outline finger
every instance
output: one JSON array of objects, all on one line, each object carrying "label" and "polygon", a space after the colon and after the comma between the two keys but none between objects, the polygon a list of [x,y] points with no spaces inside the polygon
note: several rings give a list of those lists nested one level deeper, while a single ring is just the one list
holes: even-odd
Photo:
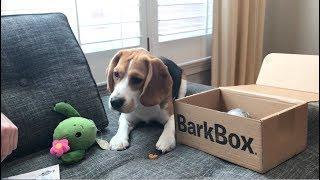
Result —
[{"label": "finger", "polygon": [[5,136],[3,132],[1,134],[1,156],[2,158],[5,154]]},{"label": "finger", "polygon": [[7,131],[4,132],[6,133],[2,133],[1,136],[3,135],[4,136],[0,139],[2,140],[1,145],[1,155],[7,156],[10,150],[9,151],[10,147],[10,143],[9,139],[10,140],[9,136],[9,132]]},{"label": "finger", "polygon": [[12,152],[12,150],[9,150],[5,156],[8,157]]},{"label": "finger", "polygon": [[5,115],[1,113],[1,123],[5,123],[8,124],[12,123]]},{"label": "finger", "polygon": [[14,144],[14,149],[13,149],[14,151],[17,147],[18,139],[18,129],[19,128],[15,127],[14,135],[13,139],[14,137],[14,142],[13,140]]},{"label": "finger", "polygon": [[13,138],[14,135],[13,128],[11,125],[10,129],[9,133],[10,131],[9,136],[9,150],[8,155],[11,153],[14,147],[14,143],[13,145],[14,141],[14,136]]},{"label": "finger", "polygon": [[1,155],[1,163],[6,157],[6,155]]}]

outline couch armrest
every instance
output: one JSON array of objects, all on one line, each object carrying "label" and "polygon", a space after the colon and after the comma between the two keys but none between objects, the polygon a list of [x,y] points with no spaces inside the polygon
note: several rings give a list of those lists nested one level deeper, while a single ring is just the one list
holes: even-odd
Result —
[{"label": "couch armrest", "polygon": [[191,82],[187,82],[187,92],[186,94],[187,96],[198,93],[212,89],[214,88],[211,86],[200,84]]}]

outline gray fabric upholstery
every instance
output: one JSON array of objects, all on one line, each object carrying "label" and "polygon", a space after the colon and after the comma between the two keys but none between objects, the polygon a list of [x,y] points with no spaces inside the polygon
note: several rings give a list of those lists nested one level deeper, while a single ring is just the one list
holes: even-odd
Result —
[{"label": "gray fabric upholstery", "polygon": [[19,142],[17,150],[8,158],[25,155],[47,147],[51,145],[53,130],[65,117],[52,111],[53,106],[58,102],[63,101],[69,102],[79,111],[82,116],[89,118],[95,121],[96,125],[101,128],[106,127],[108,123],[101,99],[95,83],[84,55],[73,34],[66,18],[63,14],[42,14],[40,15],[28,15],[6,16],[1,16],[1,111],[9,117],[16,125],[19,129]]},{"label": "gray fabric upholstery", "polygon": [[[156,143],[162,131],[162,127],[157,124],[141,125],[132,131],[130,141],[130,146],[127,150],[121,151],[104,151],[95,146],[90,149],[85,160],[77,164],[70,166],[60,165],[61,174],[61,178],[85,178],[89,179],[94,178],[131,179],[138,179],[143,178],[147,179],[156,178],[202,178],[215,179],[226,178],[248,178],[252,179],[257,178],[261,179],[268,178],[319,178],[319,123],[318,119],[319,115],[319,102],[309,104],[309,118],[308,123],[309,127],[308,134],[308,148],[303,152],[283,163],[265,174],[260,174],[245,168],[236,165],[187,146],[183,145],[178,145],[173,151],[161,156],[156,160],[151,160],[147,159],[147,153],[153,151]],[[1,177],[5,177],[22,173],[60,163],[58,160],[50,156],[47,149],[6,164],[1,167]],[[109,110],[107,106],[108,95],[102,98],[108,115],[110,126],[103,132],[103,138],[110,140],[117,130],[119,114]],[[188,86],[188,92],[198,92],[209,89],[211,87],[190,83]]]},{"label": "gray fabric upholstery", "polygon": [[186,94],[187,96],[201,92],[206,91],[212,89],[212,87],[210,86],[202,85],[196,84],[198,83],[187,82],[187,90]]}]

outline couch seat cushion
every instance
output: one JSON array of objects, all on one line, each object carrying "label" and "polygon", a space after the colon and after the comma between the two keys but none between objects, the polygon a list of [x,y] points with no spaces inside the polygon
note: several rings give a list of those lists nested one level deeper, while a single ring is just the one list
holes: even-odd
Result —
[{"label": "couch seat cushion", "polygon": [[[319,141],[318,137],[319,131],[319,122],[317,119],[319,116],[319,103],[309,105],[309,118],[308,149],[278,166],[265,174],[260,174],[248,169],[241,167],[187,146],[179,145],[172,151],[166,154],[161,156],[156,160],[149,160],[146,155],[154,149],[155,145],[162,131],[162,127],[156,124],[148,125],[141,125],[137,128],[133,130],[130,136],[130,146],[127,150],[121,151],[117,151],[101,150],[96,146],[90,149],[85,160],[77,164],[69,166],[60,165],[61,174],[61,178],[86,179],[98,178],[103,179],[151,179],[155,178],[159,179],[196,178],[211,178],[215,179],[228,178],[248,178],[253,179],[257,178],[261,179],[268,178],[319,178]],[[48,150],[45,150],[1,166],[1,177],[5,177],[20,174],[60,163],[57,159],[49,155]],[[108,117],[110,121],[110,125],[103,134],[103,138],[110,140],[117,131],[119,114],[111,111],[107,109]],[[104,102],[106,109],[108,97],[103,97]]]}]

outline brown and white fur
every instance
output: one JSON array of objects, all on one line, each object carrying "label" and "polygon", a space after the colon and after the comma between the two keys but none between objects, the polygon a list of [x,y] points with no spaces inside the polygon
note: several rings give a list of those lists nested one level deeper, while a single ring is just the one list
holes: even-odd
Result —
[{"label": "brown and white fur", "polygon": [[[164,125],[163,131],[156,144],[156,148],[163,152],[167,152],[175,148],[176,143],[175,136],[175,127],[173,111],[172,86],[173,83],[167,67],[160,59],[152,55],[146,50],[142,48],[120,50],[112,59],[107,69],[108,89],[111,93],[109,101],[109,106],[112,110],[116,110],[120,112],[119,125],[117,133],[110,141],[110,150],[121,150],[126,149],[129,145],[129,133],[139,121],[149,122],[151,120],[156,120]],[[179,98],[185,96],[186,92],[186,82],[185,77],[183,74],[179,91]]]}]

